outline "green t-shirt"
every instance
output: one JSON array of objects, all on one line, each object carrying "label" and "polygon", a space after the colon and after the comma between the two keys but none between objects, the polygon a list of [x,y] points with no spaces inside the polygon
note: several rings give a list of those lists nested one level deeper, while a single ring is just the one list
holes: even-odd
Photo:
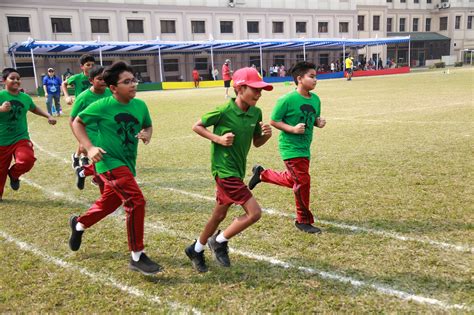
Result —
[{"label": "green t-shirt", "polygon": [[81,93],[86,90],[91,86],[88,76],[81,72],[81,73],[73,75],[67,79],[67,84],[70,85],[74,85],[75,94],[75,98],[76,97]]},{"label": "green t-shirt", "polygon": [[310,93],[311,97],[309,98],[304,97],[295,90],[279,98],[273,110],[271,119],[276,122],[283,122],[294,127],[299,123],[304,123],[306,126],[304,134],[292,134],[281,131],[279,137],[279,146],[280,154],[283,160],[294,158],[303,157],[310,158],[310,148],[313,136],[313,129],[316,118],[320,116],[321,106],[319,97],[315,93]]},{"label": "green t-shirt", "polygon": [[[112,92],[107,88],[106,88],[103,94],[97,94],[88,89],[80,94],[76,99],[72,107],[70,117],[75,118],[81,112],[90,105],[96,101],[103,98],[111,96]],[[90,124],[86,126],[86,131],[88,136],[93,144],[96,144],[96,139],[98,135],[98,129],[97,125]]]},{"label": "green t-shirt", "polygon": [[6,146],[11,145],[23,139],[29,139],[29,136],[27,122],[27,112],[36,108],[31,97],[26,94],[21,92],[17,95],[10,94],[7,90],[0,91],[0,105],[7,101],[11,102],[11,110],[7,112],[0,112],[0,146]]},{"label": "green t-shirt", "polygon": [[97,125],[99,132],[96,146],[100,147],[106,151],[101,161],[96,164],[96,169],[98,173],[103,173],[121,166],[127,166],[135,177],[136,174],[135,168],[137,155],[138,139],[136,136],[142,129],[152,126],[151,118],[146,103],[138,99],[133,99],[127,104],[123,104],[119,102],[112,96],[100,99],[88,107],[78,115],[86,125]]},{"label": "green t-shirt", "polygon": [[249,107],[247,112],[242,111],[235,103],[232,98],[228,103],[202,116],[201,120],[203,125],[207,127],[214,126],[213,133],[220,136],[231,131],[235,136],[232,146],[228,147],[212,142],[211,147],[211,153],[212,175],[220,178],[237,177],[242,179],[245,177],[246,161],[247,157],[252,141],[254,135],[259,135],[262,133],[260,123],[262,120],[262,113],[260,109],[254,106]]}]

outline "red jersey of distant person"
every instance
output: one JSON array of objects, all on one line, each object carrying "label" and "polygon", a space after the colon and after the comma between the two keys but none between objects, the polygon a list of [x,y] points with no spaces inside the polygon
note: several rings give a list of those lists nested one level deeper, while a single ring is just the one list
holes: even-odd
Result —
[{"label": "red jersey of distant person", "polygon": [[225,63],[222,67],[222,73],[223,79],[224,81],[228,81],[232,79],[229,65]]},{"label": "red jersey of distant person", "polygon": [[199,72],[197,70],[193,70],[192,74],[193,78],[195,81],[199,80],[200,76],[199,77]]}]

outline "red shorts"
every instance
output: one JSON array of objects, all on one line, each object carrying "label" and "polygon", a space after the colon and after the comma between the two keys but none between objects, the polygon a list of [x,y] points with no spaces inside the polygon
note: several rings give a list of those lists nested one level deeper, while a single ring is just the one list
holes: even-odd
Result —
[{"label": "red shorts", "polygon": [[216,183],[216,200],[218,204],[223,205],[228,205],[233,204],[242,205],[246,203],[251,197],[252,199],[252,194],[248,188],[240,178],[235,177],[231,177],[222,179],[217,176],[215,177]]}]

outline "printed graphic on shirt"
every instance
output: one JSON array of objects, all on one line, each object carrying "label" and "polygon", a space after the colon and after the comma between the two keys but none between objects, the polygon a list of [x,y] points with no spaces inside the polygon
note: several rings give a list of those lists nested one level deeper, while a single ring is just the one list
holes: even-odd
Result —
[{"label": "printed graphic on shirt", "polygon": [[18,121],[22,114],[22,112],[25,106],[20,102],[16,100],[10,100],[11,108],[9,112],[9,119],[12,124],[8,127],[8,131],[14,131],[16,127],[16,122]]},{"label": "printed graphic on shirt", "polygon": [[139,131],[139,123],[137,119],[133,116],[128,113],[120,113],[113,117],[118,125],[117,134],[120,138],[122,142],[122,147],[125,152],[133,155],[134,150],[134,146],[136,143],[136,136]]},{"label": "printed graphic on shirt", "polygon": [[299,121],[300,123],[304,123],[306,127],[307,126],[313,126],[316,118],[316,112],[314,108],[314,107],[309,104],[302,104],[304,105],[300,106],[301,114]]}]

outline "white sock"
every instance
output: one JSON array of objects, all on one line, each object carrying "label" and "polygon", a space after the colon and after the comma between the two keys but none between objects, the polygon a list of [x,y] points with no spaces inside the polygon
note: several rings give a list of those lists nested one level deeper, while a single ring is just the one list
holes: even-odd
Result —
[{"label": "white sock", "polygon": [[133,261],[138,262],[142,253],[144,252],[142,251],[136,252],[132,251],[131,254]]},{"label": "white sock", "polygon": [[86,177],[84,171],[85,170],[81,170],[78,175],[81,177]]},{"label": "white sock", "polygon": [[223,232],[222,232],[216,237],[216,241],[219,243],[227,242],[228,240],[228,239],[224,237]]},{"label": "white sock", "polygon": [[79,222],[78,221],[75,227],[76,231],[84,231],[85,229],[85,227]]},{"label": "white sock", "polygon": [[74,158],[78,158],[81,156],[76,153],[74,153]]},{"label": "white sock", "polygon": [[205,245],[201,244],[199,240],[197,240],[195,244],[194,249],[197,253],[198,251],[198,253],[203,251],[205,247]]}]

